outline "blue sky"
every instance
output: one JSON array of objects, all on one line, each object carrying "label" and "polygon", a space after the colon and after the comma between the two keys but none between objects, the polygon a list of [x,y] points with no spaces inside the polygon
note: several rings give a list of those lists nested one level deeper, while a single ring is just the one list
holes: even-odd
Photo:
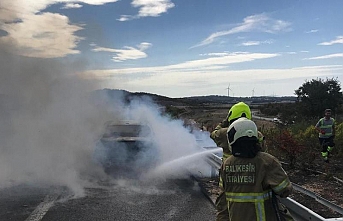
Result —
[{"label": "blue sky", "polygon": [[285,1],[275,0],[260,1],[250,0],[231,1],[225,0],[96,0],[1,0],[0,13],[0,44],[12,47],[12,53],[34,59],[52,60],[56,59],[64,61],[82,58],[86,60],[86,68],[73,69],[78,77],[96,82],[98,88],[123,89],[134,92],[147,92],[172,97],[184,97],[202,95],[227,95],[229,86],[231,96],[263,96],[272,95],[279,96],[294,95],[294,91],[306,80],[320,78],[324,79],[334,77],[343,82],[343,0],[289,0]]}]

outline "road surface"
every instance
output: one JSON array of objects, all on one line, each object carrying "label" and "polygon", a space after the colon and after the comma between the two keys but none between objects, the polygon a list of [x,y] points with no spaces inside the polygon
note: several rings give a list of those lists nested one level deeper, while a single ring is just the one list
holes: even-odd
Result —
[{"label": "road surface", "polygon": [[71,199],[65,188],[57,187],[42,187],[23,185],[0,190],[0,214],[1,220],[30,221],[97,221],[95,220],[142,221],[147,220],[180,221],[185,220],[190,221],[194,220],[199,221],[215,220],[215,208],[208,199],[201,191],[198,184],[191,179],[172,179],[168,180],[152,180],[148,181],[126,180],[116,180],[94,183],[85,188],[86,196],[79,198]]}]

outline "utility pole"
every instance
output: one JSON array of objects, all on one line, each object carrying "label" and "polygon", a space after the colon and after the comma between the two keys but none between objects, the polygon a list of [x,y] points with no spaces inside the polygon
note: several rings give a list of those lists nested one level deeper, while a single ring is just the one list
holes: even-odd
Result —
[{"label": "utility pole", "polygon": [[253,88],[252,93],[252,97],[254,97],[254,94],[255,90]]}]

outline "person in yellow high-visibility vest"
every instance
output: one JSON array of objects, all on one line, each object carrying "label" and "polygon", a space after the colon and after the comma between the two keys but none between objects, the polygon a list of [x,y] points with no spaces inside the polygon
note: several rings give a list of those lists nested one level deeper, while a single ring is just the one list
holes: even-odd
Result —
[{"label": "person in yellow high-visibility vest", "polygon": [[[217,145],[217,146],[222,148],[223,150],[223,157],[222,159],[224,163],[225,159],[231,155],[231,151],[229,149],[227,135],[227,130],[230,124],[231,124],[238,119],[242,117],[246,117],[246,118],[251,120],[252,116],[250,108],[246,103],[242,102],[238,102],[231,107],[226,118],[220,123],[219,123],[211,133],[210,136],[214,141]],[[265,151],[264,137],[262,133],[258,131],[258,138],[263,151]]]},{"label": "person in yellow high-visibility vest", "polygon": [[319,120],[315,126],[316,129],[319,133],[319,142],[322,147],[322,151],[321,154],[325,162],[329,163],[329,158],[328,160],[329,155],[332,151],[335,145],[334,141],[335,133],[335,119],[331,117],[331,109],[326,109],[324,113],[325,115],[324,117]]}]

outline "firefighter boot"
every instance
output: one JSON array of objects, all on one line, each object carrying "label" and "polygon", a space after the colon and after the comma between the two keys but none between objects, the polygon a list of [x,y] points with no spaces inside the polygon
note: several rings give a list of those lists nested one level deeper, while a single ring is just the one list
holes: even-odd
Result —
[{"label": "firefighter boot", "polygon": [[322,156],[324,160],[324,162],[329,163],[328,156],[328,152],[321,152]]},{"label": "firefighter boot", "polygon": [[331,153],[334,147],[332,147],[328,146],[327,151],[328,149],[328,157],[330,158],[332,156]]}]

